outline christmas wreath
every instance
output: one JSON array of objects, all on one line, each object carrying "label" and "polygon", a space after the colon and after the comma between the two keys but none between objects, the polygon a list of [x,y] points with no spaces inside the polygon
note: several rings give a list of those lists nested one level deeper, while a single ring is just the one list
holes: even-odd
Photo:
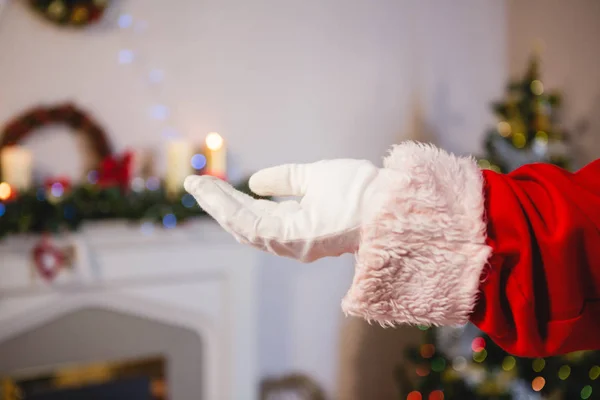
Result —
[{"label": "christmas wreath", "polygon": [[[4,182],[0,182],[0,238],[11,233],[41,233],[75,229],[83,222],[90,220],[120,219],[141,222],[158,222],[170,229],[188,218],[205,215],[191,195],[182,192],[175,195],[167,192],[158,177],[150,176],[132,181],[132,153],[115,155],[104,131],[89,115],[70,103],[51,107],[37,107],[19,116],[7,124],[3,130],[0,142],[0,153],[4,147],[15,145],[31,135],[38,128],[51,124],[65,124],[86,138],[97,158],[90,166],[85,183],[72,184],[67,178],[48,178],[41,184],[21,192]],[[237,189],[250,194],[246,180]]]},{"label": "christmas wreath", "polygon": [[108,0],[29,0],[29,3],[32,8],[46,19],[60,25],[74,26],[79,27],[90,25],[100,20],[102,17],[108,4]]}]

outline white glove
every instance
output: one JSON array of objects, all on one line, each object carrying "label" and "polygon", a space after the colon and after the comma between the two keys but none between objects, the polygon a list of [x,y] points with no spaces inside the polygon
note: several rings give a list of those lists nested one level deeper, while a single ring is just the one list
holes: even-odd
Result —
[{"label": "white glove", "polygon": [[385,171],[364,160],[339,159],[322,161],[311,164],[297,165],[290,164],[265,169],[254,174],[249,181],[250,190],[261,196],[301,197],[300,201],[292,200],[280,202],[257,200],[236,190],[226,182],[210,176],[189,176],[185,182],[185,189],[193,195],[202,208],[239,241],[280,256],[286,256],[305,262],[311,262],[323,257],[355,252],[358,248],[362,224],[372,212],[377,211],[377,193]]}]

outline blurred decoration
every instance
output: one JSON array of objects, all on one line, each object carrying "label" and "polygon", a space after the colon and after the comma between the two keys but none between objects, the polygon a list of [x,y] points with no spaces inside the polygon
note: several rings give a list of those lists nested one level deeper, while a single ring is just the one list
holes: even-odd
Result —
[{"label": "blurred decoration", "polygon": [[269,378],[262,381],[260,392],[260,400],[325,400],[325,394],[318,384],[311,378],[301,374],[293,374],[279,378]]},{"label": "blurred decoration", "polygon": [[[515,400],[525,398],[529,399],[568,400],[600,398],[600,351],[577,352],[561,356],[534,359],[515,357],[504,351],[487,336],[473,326],[474,335],[464,334],[457,339],[461,344],[458,351],[451,351],[447,343],[443,345],[444,329],[423,326],[424,338],[422,346],[408,350],[408,355],[415,367],[412,375],[404,368],[400,368],[396,379],[401,388],[409,387],[409,391],[401,399],[488,400]],[[539,162],[551,163],[568,169],[571,162],[569,136],[558,124],[557,112],[561,102],[560,94],[546,91],[540,76],[538,55],[534,54],[531,58],[526,74],[522,80],[510,83],[507,98],[504,102],[495,103],[493,108],[500,120],[485,141],[487,155],[479,159],[480,167],[503,173],[507,173],[528,163]],[[417,384],[411,387],[405,383],[415,376]]]},{"label": "blurred decoration", "polygon": [[96,23],[101,20],[109,3],[109,0],[28,0],[32,9],[47,20],[59,25],[65,26],[84,27]]},{"label": "blurred decoration", "polygon": [[[168,158],[167,173],[165,180],[153,175],[152,158],[149,154],[131,152],[115,155],[104,130],[85,113],[70,104],[51,107],[38,107],[19,116],[8,123],[4,129],[0,143],[0,238],[8,234],[57,232],[76,229],[86,220],[120,219],[141,222],[144,232],[150,223],[160,223],[166,228],[173,228],[179,223],[190,218],[207,215],[199,207],[193,197],[184,191],[183,182],[188,175],[214,169],[204,154],[194,154],[193,146],[185,141],[172,141],[167,145]],[[55,123],[65,124],[84,136],[91,148],[94,160],[90,160],[85,182],[72,183],[68,178],[51,177],[38,184],[32,181],[32,155],[19,142],[30,136],[36,128]],[[252,196],[246,180],[237,188]],[[217,166],[224,177],[226,172],[220,160]],[[141,160],[136,163],[135,154],[141,155]],[[223,138],[219,150],[224,153]]]},{"label": "blurred decoration", "polygon": [[62,269],[72,267],[74,259],[76,255],[74,246],[70,246],[60,247],[54,244],[47,235],[44,235],[40,241],[35,246],[32,250],[32,256],[35,268],[39,275],[44,279],[48,281],[52,281]]},{"label": "blurred decoration", "polygon": [[[58,124],[65,125],[72,129],[74,133],[83,135],[97,160],[89,160],[94,164],[112,155],[112,148],[105,132],[95,120],[84,111],[70,103],[51,106],[39,106],[22,113],[8,122],[3,129],[0,135],[0,147],[2,158],[0,165],[0,175],[3,180],[14,186],[18,186],[17,182],[11,181],[13,176],[17,176],[20,183],[25,181],[30,182],[31,168],[31,155],[24,149],[16,146],[34,133],[38,129],[46,126]],[[29,184],[18,188],[25,190],[29,189]],[[18,171],[7,176],[6,174],[14,169]],[[6,157],[7,151],[11,153],[10,160]],[[22,175],[30,175],[26,178]]]},{"label": "blurred decoration", "polygon": [[525,164],[540,162],[551,163],[567,169],[570,163],[569,156],[569,136],[561,127],[558,120],[562,97],[560,93],[550,91],[545,88],[540,75],[540,61],[538,55],[534,53],[531,57],[527,71],[521,80],[511,82],[507,88],[507,95],[504,101],[493,103],[493,110],[499,120],[496,126],[489,132],[485,141],[486,156],[480,157],[479,164],[481,168],[504,173],[514,170]]}]

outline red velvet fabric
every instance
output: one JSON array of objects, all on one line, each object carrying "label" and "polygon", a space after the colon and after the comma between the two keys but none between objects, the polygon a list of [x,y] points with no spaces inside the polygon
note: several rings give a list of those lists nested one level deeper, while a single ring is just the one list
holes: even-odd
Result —
[{"label": "red velvet fabric", "polygon": [[542,357],[580,350],[600,349],[600,160],[596,160],[574,174],[548,164],[532,164],[505,175],[484,170],[488,243],[493,249],[493,255],[484,272],[477,303],[470,320],[508,352],[518,356]]}]

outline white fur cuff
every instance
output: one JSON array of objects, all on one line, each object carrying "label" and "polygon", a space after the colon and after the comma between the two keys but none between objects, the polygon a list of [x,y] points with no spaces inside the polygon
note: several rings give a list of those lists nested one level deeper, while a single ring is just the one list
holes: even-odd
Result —
[{"label": "white fur cuff", "polygon": [[482,271],[492,251],[486,244],[486,226],[484,220],[483,176],[475,161],[470,158],[459,158],[432,146],[411,142],[407,142],[394,147],[385,161],[385,173],[386,185],[382,189],[385,200],[384,205],[363,228],[353,284],[342,302],[344,313],[387,325],[403,323],[429,325],[461,325],[467,323],[475,304]]}]

